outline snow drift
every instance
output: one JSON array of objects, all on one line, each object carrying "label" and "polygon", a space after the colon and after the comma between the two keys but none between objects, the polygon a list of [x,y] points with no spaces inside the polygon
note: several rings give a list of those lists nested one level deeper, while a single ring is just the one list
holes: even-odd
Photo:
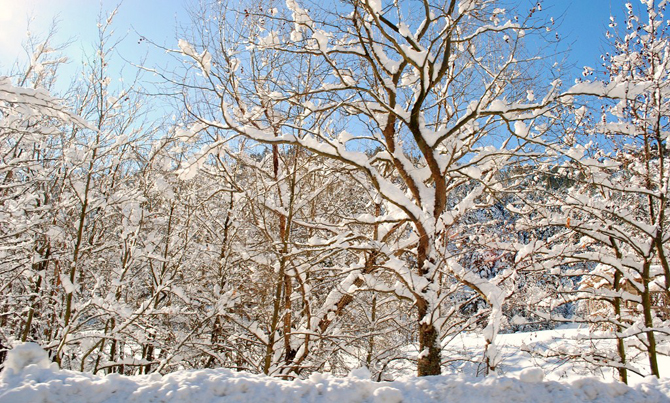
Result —
[{"label": "snow drift", "polygon": [[353,371],[348,377],[338,378],[325,374],[313,374],[305,380],[288,381],[224,369],[188,371],[180,371],[166,375],[124,376],[114,374],[101,376],[59,369],[49,361],[45,351],[35,344],[27,343],[10,350],[4,369],[0,374],[0,403],[37,402],[91,403],[134,402],[338,402],[382,402],[386,403],[443,401],[460,402],[510,401],[517,402],[574,402],[578,401],[601,402],[670,402],[670,380],[647,379],[633,388],[617,382],[604,382],[595,378],[582,378],[566,382],[545,381],[540,368],[529,368],[521,372],[518,377],[489,377],[481,379],[459,376],[409,377],[390,382],[374,382],[369,379],[369,372],[364,368]]}]

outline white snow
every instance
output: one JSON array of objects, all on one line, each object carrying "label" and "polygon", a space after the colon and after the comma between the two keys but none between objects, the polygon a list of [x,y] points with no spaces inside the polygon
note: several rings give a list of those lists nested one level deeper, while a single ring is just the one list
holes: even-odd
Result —
[{"label": "white snow", "polygon": [[521,371],[519,375],[519,379],[523,382],[530,383],[538,383],[543,381],[544,377],[544,372],[541,368],[534,367],[530,368],[527,368]]},{"label": "white snow", "polygon": [[368,3],[369,6],[373,13],[380,13],[382,9],[381,2],[381,0],[369,0]]},{"label": "white snow", "polygon": [[178,42],[178,46],[182,52],[186,55],[194,57],[193,56],[196,54],[191,45],[187,41],[183,39],[179,39]]},{"label": "white snow", "polygon": [[4,368],[0,375],[0,380],[13,376],[20,373],[27,367],[30,366],[40,369],[58,368],[57,364],[52,364],[48,357],[47,353],[37,343],[24,343],[18,345],[11,350],[8,355],[6,360],[3,364]]},{"label": "white snow", "polygon": [[27,343],[10,350],[4,369],[0,374],[0,403],[31,402],[75,403],[82,402],[100,403],[143,402],[343,402],[351,403],[358,402],[431,402],[435,401],[466,402],[508,401],[513,402],[578,402],[585,401],[608,402],[670,402],[670,381],[647,378],[633,388],[617,382],[607,382],[594,378],[579,378],[567,381],[544,381],[542,369],[530,368],[522,371],[519,376],[491,376],[483,378],[448,375],[419,378],[403,377],[391,382],[375,382],[369,379],[371,373],[365,368],[355,370],[347,377],[339,378],[326,374],[315,373],[304,379],[289,381],[225,369],[180,371],[164,375],[123,376],[116,374],[103,376],[57,369],[55,365],[50,363],[45,352],[35,344]]},{"label": "white snow", "polygon": [[180,52],[198,62],[199,65],[205,76],[209,75],[211,71],[211,67],[212,57],[210,53],[206,49],[200,54],[198,54],[192,45],[187,41],[183,39],[178,39],[178,45]]}]

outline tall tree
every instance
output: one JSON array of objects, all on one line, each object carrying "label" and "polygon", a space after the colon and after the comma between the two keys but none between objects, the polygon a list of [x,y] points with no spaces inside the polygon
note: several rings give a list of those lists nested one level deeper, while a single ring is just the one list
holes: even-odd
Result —
[{"label": "tall tree", "polygon": [[[638,347],[647,354],[649,373],[660,377],[657,347],[659,338],[667,334],[670,270],[667,245],[670,238],[667,213],[669,163],[667,147],[669,102],[670,44],[665,16],[665,2],[642,0],[642,15],[637,15],[632,4],[628,3],[624,29],[619,29],[614,18],[607,34],[612,42],[611,51],[603,57],[606,79],[590,78],[591,69],[584,71],[587,78],[568,91],[577,95],[571,108],[573,124],[565,133],[564,142],[555,148],[560,160],[546,165],[543,176],[564,183],[562,192],[549,191],[540,215],[545,218],[542,223],[564,228],[545,244],[538,244],[538,251],[548,258],[546,265],[554,269],[562,265],[571,265],[573,269],[562,273],[574,277],[582,277],[581,288],[569,290],[569,300],[587,300],[592,310],[583,320],[604,324],[617,344],[616,358],[604,358],[606,365],[618,368],[620,380],[627,381],[627,371],[646,372],[632,366],[626,352],[626,343],[635,338],[639,339]],[[605,311],[593,311],[598,304],[608,307]]]},{"label": "tall tree", "polygon": [[[256,5],[230,11],[213,2],[198,21],[195,46],[182,39],[179,43],[180,52],[192,60],[194,68],[183,91],[188,109],[200,123],[264,143],[288,144],[340,161],[363,174],[368,188],[387,205],[385,210],[372,219],[360,217],[361,223],[401,222],[390,231],[401,231],[401,242],[379,245],[384,253],[372,258],[369,270],[360,273],[367,280],[373,272],[389,271],[398,283],[386,290],[415,304],[419,351],[417,368],[419,375],[440,374],[443,313],[451,311],[445,305],[445,283],[477,293],[489,304],[490,319],[484,333],[489,347],[484,358],[489,369],[495,368],[497,358],[494,345],[507,292],[497,286],[503,279],[482,277],[479,272],[461,265],[447,242],[460,218],[476,204],[490,202],[488,189],[500,188],[496,174],[538,134],[530,134],[530,122],[546,110],[552,95],[536,100],[528,73],[535,59],[522,46],[523,38],[543,25],[535,20],[539,5],[521,16],[515,11],[506,11],[495,1],[396,2],[390,5],[375,0],[341,2],[327,10],[315,3],[308,7],[290,0],[284,8]],[[506,132],[518,140],[512,141],[498,136]],[[346,305],[347,297],[336,302]]]}]

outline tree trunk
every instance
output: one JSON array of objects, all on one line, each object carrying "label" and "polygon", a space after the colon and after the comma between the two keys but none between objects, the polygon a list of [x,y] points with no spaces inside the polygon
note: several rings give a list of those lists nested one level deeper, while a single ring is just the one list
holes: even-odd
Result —
[{"label": "tree trunk", "polygon": [[649,285],[650,281],[650,262],[645,262],[642,275],[643,288],[642,297],[642,305],[646,331],[645,331],[647,338],[647,353],[652,374],[658,378],[660,377],[658,365],[655,336],[653,328],[653,319],[651,297]]},{"label": "tree trunk", "polygon": [[368,340],[368,350],[366,358],[366,365],[369,369],[371,367],[374,350],[374,333],[377,327],[376,325],[377,317],[376,313],[377,307],[377,296],[373,295],[372,301],[371,312],[371,317],[372,329],[373,331]]},{"label": "tree trunk", "polygon": [[25,323],[24,328],[21,334],[21,341],[26,342],[30,333],[31,328],[35,310],[35,304],[37,296],[41,290],[42,276],[39,276],[36,283],[35,287],[34,294],[30,299],[30,306],[28,314]]},{"label": "tree trunk", "polygon": [[270,370],[274,353],[274,345],[280,316],[280,312],[282,309],[282,293],[284,286],[284,278],[285,274],[284,259],[280,259],[280,267],[275,286],[275,293],[273,301],[273,308],[270,326],[268,332],[268,342],[266,346],[266,350],[264,356],[263,369],[262,367],[263,374],[268,375]]},{"label": "tree trunk", "polygon": [[441,375],[441,349],[439,343],[439,332],[431,322],[427,310],[427,304],[425,300],[421,299],[418,304],[419,349],[420,353],[417,365],[417,376]]},{"label": "tree trunk", "polygon": [[[624,330],[621,324],[622,317],[621,312],[621,306],[622,304],[621,297],[616,296],[614,300],[615,320],[617,321],[616,329],[617,335],[617,349],[622,366],[618,368],[619,377],[620,381],[627,384],[628,380],[628,375],[626,366],[626,355],[624,339],[620,335]],[[614,283],[614,287],[617,295],[621,289],[621,273],[619,270],[615,270]]]},{"label": "tree trunk", "polygon": [[292,302],[291,300],[293,287],[290,275],[284,274],[284,316],[283,325],[284,347],[285,354],[284,361],[286,366],[290,366],[297,352],[291,345],[292,329],[292,318],[291,314],[292,310]]},{"label": "tree trunk", "polygon": [[[429,309],[428,301],[421,295],[417,295],[416,303],[418,312],[419,359],[417,365],[417,376],[441,375],[441,349],[439,337],[439,331],[434,327]],[[417,249],[417,260],[419,264],[418,271],[420,275],[425,277],[430,273],[427,266],[428,258],[428,252],[430,248],[430,240],[422,226],[417,225],[418,232],[420,233],[419,243]],[[429,290],[419,290],[422,294]]]}]

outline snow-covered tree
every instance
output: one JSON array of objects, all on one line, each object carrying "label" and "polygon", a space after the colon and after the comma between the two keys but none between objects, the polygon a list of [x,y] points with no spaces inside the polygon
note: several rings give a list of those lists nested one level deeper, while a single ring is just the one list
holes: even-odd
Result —
[{"label": "snow-covered tree", "polygon": [[[545,242],[535,245],[554,273],[579,279],[578,288],[564,288],[564,302],[584,299],[583,316],[574,319],[597,324],[598,330],[608,330],[609,334],[596,337],[616,339],[616,352],[610,357],[606,353],[594,355],[596,362],[617,368],[621,379],[626,382],[628,370],[660,376],[657,347],[659,340],[667,335],[670,270],[667,245],[669,237],[667,210],[669,164],[667,147],[669,103],[670,44],[667,21],[664,16],[666,3],[643,0],[643,14],[637,15],[632,4],[625,4],[628,10],[623,29],[618,28],[614,18],[607,34],[612,40],[612,51],[603,57],[606,79],[581,79],[569,92],[577,95],[572,106],[573,125],[565,134],[563,144],[557,147],[558,163],[549,165],[543,174],[565,184],[561,193],[547,188],[545,204],[536,217],[541,224],[563,228]],[[648,369],[640,369],[631,364],[627,351],[629,343],[648,357]],[[558,306],[554,301],[547,308]]]},{"label": "snow-covered tree", "polygon": [[[487,342],[486,365],[494,369],[498,360],[493,343],[500,326],[504,301],[509,293],[497,285],[513,276],[508,272],[488,277],[460,264],[461,253],[448,240],[457,234],[458,221],[475,205],[491,203],[490,190],[502,188],[497,173],[544,129],[532,126],[533,119],[546,111],[556,88],[540,98],[538,88],[530,87],[534,59],[523,47],[524,37],[545,28],[536,18],[540,4],[522,13],[505,9],[495,1],[448,1],[437,3],[423,1],[386,4],[377,0],[339,3],[329,10],[288,0],[285,8],[256,5],[231,11],[213,3],[196,25],[194,45],[182,38],[178,51],[186,56],[192,66],[187,86],[182,87],[188,109],[201,124],[264,143],[291,145],[341,162],[363,175],[365,185],[384,205],[378,216],[362,215],[357,218],[361,224],[379,225],[379,237],[366,240],[381,252],[371,257],[369,269],[363,267],[352,273],[356,288],[364,287],[410,301],[414,306],[419,348],[418,375],[438,374],[441,370],[441,347],[444,325],[458,308],[450,297],[456,294],[478,295],[485,301],[489,318],[484,333]],[[387,272],[396,284],[385,285],[375,282]],[[332,313],[349,303],[347,299],[334,299]],[[231,139],[223,137],[210,145],[209,152]]]},{"label": "snow-covered tree", "polygon": [[[34,337],[49,337],[50,328],[44,321],[36,325],[36,316],[52,322],[58,313],[48,301],[59,281],[59,269],[50,263],[53,251],[50,241],[50,225],[53,221],[58,207],[60,190],[64,185],[59,163],[62,156],[62,133],[73,128],[81,129],[90,127],[85,120],[79,117],[43,88],[36,89],[16,86],[8,77],[2,77],[2,98],[1,113],[2,163],[0,167],[3,179],[2,197],[3,287],[8,298],[4,300],[3,333],[3,344],[16,339],[25,341]],[[27,72],[24,77],[31,76]]]}]

